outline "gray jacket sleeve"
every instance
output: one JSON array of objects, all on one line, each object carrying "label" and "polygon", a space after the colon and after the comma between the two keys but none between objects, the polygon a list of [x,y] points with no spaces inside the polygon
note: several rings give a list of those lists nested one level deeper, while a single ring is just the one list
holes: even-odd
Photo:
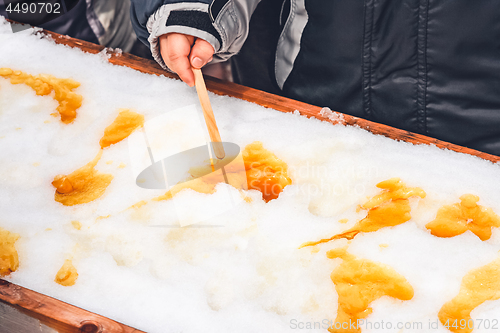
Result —
[{"label": "gray jacket sleeve", "polygon": [[214,57],[216,61],[226,60],[240,50],[248,34],[248,29],[250,18],[260,0],[164,0],[132,0],[131,11],[131,20],[137,35],[140,40],[150,47],[154,58],[162,67],[166,68],[159,52],[158,39],[161,35],[173,32],[191,35],[205,40],[213,46],[216,53]]}]

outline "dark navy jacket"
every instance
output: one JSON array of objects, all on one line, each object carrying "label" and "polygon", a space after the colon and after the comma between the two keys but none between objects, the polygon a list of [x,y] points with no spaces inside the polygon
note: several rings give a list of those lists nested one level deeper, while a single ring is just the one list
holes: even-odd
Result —
[{"label": "dark navy jacket", "polygon": [[[282,95],[335,110],[491,153],[500,156],[500,3],[496,0],[305,0],[287,0],[284,4],[279,35],[275,47],[274,77]],[[258,0],[177,1],[171,0],[132,0],[132,20],[137,33],[144,41],[148,40],[154,50],[156,40],[161,34],[175,31],[206,39],[213,45],[221,59],[226,59],[240,51],[247,36],[250,17],[258,4]],[[248,71],[239,75],[243,84],[248,74],[257,75],[249,63]],[[205,24],[208,20],[213,24],[209,27]],[[254,58],[257,65],[261,59]],[[198,20],[190,19],[195,14]]]}]

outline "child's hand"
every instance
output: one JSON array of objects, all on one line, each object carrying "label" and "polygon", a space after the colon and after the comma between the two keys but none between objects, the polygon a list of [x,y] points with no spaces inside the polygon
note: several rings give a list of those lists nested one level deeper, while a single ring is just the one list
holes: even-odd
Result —
[{"label": "child's hand", "polygon": [[194,86],[194,75],[191,68],[200,68],[212,60],[214,49],[211,44],[202,39],[197,38],[195,41],[195,37],[178,33],[169,33],[159,37],[159,42],[160,52],[163,59],[168,68],[178,74],[183,81],[191,87]]}]

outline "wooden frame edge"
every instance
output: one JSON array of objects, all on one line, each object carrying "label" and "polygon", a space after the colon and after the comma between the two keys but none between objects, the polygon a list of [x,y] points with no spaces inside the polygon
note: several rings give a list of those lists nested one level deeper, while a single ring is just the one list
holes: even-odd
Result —
[{"label": "wooden frame edge", "polygon": [[[283,112],[292,112],[296,111],[309,118],[314,118],[336,124],[356,126],[377,135],[382,135],[395,140],[418,144],[432,145],[444,149],[475,156],[495,163],[500,161],[500,156],[490,154],[437,139],[427,136],[396,128],[338,112],[334,112],[335,117],[329,118],[320,114],[322,108],[317,106],[240,85],[235,83],[223,81],[209,76],[205,76],[207,89],[216,94],[234,97]],[[110,63],[131,68],[146,74],[153,74],[178,79],[178,76],[163,69],[154,61],[142,58],[126,53],[119,53],[109,49],[108,55]],[[105,47],[52,32],[43,30],[42,34],[54,40],[56,43],[78,48],[85,52],[96,54],[103,51]]]},{"label": "wooden frame edge", "polygon": [[102,316],[80,308],[48,296],[0,279],[0,302],[4,302],[12,306],[24,313],[39,320],[44,324],[62,333],[72,333],[76,332],[95,333],[144,333],[144,332]]}]

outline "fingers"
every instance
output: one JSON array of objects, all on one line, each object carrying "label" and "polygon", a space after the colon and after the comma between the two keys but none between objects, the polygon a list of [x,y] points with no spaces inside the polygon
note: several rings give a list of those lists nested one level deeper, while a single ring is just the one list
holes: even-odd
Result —
[{"label": "fingers", "polygon": [[189,56],[191,52],[191,48],[195,37],[177,33],[168,33],[170,34],[163,35],[159,37],[160,54],[168,68],[177,73],[182,80],[191,87],[194,86],[194,75],[191,69],[191,64],[189,60]]},{"label": "fingers", "polygon": [[183,81],[191,87],[194,86],[194,75],[192,71],[192,67],[197,68],[201,68],[213,59],[214,49],[211,44],[202,39],[196,39],[192,36],[176,33],[169,33],[159,37],[159,41],[160,53],[164,61],[168,68],[178,74]]},{"label": "fingers", "polygon": [[190,56],[191,65],[195,68],[201,68],[213,59],[214,49],[211,44],[204,40],[197,38],[192,48]]}]

